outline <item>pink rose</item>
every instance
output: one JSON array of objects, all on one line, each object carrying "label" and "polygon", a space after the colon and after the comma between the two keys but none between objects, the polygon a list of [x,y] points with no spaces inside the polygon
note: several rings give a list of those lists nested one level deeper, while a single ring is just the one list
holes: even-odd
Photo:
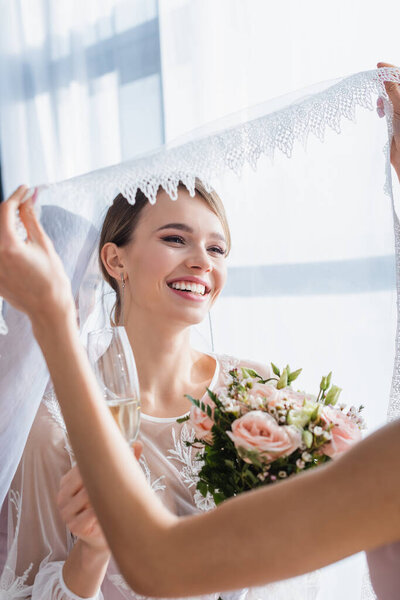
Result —
[{"label": "pink rose", "polygon": [[[196,437],[201,440],[210,441],[212,440],[212,435],[211,431],[214,421],[205,413],[201,409],[192,404],[190,412],[190,421],[195,431]],[[203,401],[206,406],[208,405],[211,406],[212,410],[214,409],[214,403],[208,398],[207,400]]]},{"label": "pink rose", "polygon": [[265,400],[268,406],[274,406],[284,399],[282,395],[281,395],[280,391],[276,389],[273,385],[267,384],[255,383],[249,392],[252,398],[256,403],[258,399]]},{"label": "pink rose", "polygon": [[[254,410],[235,420],[232,424],[232,432],[227,432],[228,436],[232,439],[236,448],[240,453],[240,448],[249,451],[256,451],[266,460],[270,462],[280,457],[289,455],[299,447],[301,443],[301,433],[297,428],[289,426],[279,426],[275,419],[267,413],[262,411]],[[249,459],[243,458],[247,462],[251,462]]]},{"label": "pink rose", "polygon": [[321,413],[322,420],[327,424],[333,424],[334,426],[331,430],[332,440],[321,448],[322,452],[331,458],[338,456],[352,447],[356,443],[362,439],[361,431],[357,424],[348,417],[341,411],[330,406],[325,406]]}]

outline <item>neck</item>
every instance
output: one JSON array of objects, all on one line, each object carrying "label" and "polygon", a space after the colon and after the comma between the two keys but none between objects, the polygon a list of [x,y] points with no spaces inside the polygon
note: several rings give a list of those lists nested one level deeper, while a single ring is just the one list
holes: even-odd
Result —
[{"label": "neck", "polygon": [[165,407],[171,408],[176,401],[181,403],[185,393],[190,393],[190,385],[203,376],[202,369],[198,370],[196,365],[201,355],[190,347],[190,331],[188,326],[184,327],[173,326],[169,323],[157,322],[152,315],[151,324],[147,318],[135,318],[131,315],[125,326],[128,338],[133,351],[138,372],[140,391],[144,412]]}]

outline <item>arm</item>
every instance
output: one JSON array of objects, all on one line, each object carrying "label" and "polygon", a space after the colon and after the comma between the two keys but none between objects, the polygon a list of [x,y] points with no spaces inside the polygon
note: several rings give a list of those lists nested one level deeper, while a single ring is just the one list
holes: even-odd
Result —
[{"label": "arm", "polygon": [[[24,190],[19,190],[0,210],[0,294],[30,316],[36,335],[47,361],[85,485],[113,553],[127,582],[141,594],[172,596],[255,585],[298,574],[316,568],[360,550],[384,544],[400,537],[400,481],[398,463],[400,444],[400,423],[395,423],[381,430],[363,442],[336,463],[277,485],[232,499],[210,513],[179,519],[171,515],[151,492],[139,467],[103,402],[85,353],[79,341],[69,286],[57,256],[29,207],[20,211],[32,242],[26,246],[16,239],[13,218]],[[213,556],[213,570],[209,571],[210,556]]]}]

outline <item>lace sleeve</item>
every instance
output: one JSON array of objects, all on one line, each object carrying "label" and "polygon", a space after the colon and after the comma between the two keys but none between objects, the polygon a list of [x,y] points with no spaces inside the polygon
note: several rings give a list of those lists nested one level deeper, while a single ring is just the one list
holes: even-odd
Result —
[{"label": "lace sleeve", "polygon": [[[73,545],[73,538],[60,516],[56,502],[61,477],[71,468],[70,450],[66,433],[57,411],[57,402],[54,395],[50,395],[42,402],[33,425],[20,463],[7,497],[8,511],[7,557],[0,583],[0,595],[1,599],[28,598],[35,600],[76,600],[80,598],[68,590],[62,578],[62,567]],[[101,600],[103,595],[99,592],[95,599]]]}]

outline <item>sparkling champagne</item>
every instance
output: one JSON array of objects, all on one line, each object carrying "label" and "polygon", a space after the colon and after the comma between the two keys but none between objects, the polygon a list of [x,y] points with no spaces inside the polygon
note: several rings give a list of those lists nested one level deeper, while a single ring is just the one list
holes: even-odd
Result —
[{"label": "sparkling champagne", "polygon": [[139,431],[140,419],[140,401],[135,398],[129,398],[127,399],[119,399],[111,401],[108,399],[107,404],[117,424],[125,439],[131,444],[136,440]]}]

